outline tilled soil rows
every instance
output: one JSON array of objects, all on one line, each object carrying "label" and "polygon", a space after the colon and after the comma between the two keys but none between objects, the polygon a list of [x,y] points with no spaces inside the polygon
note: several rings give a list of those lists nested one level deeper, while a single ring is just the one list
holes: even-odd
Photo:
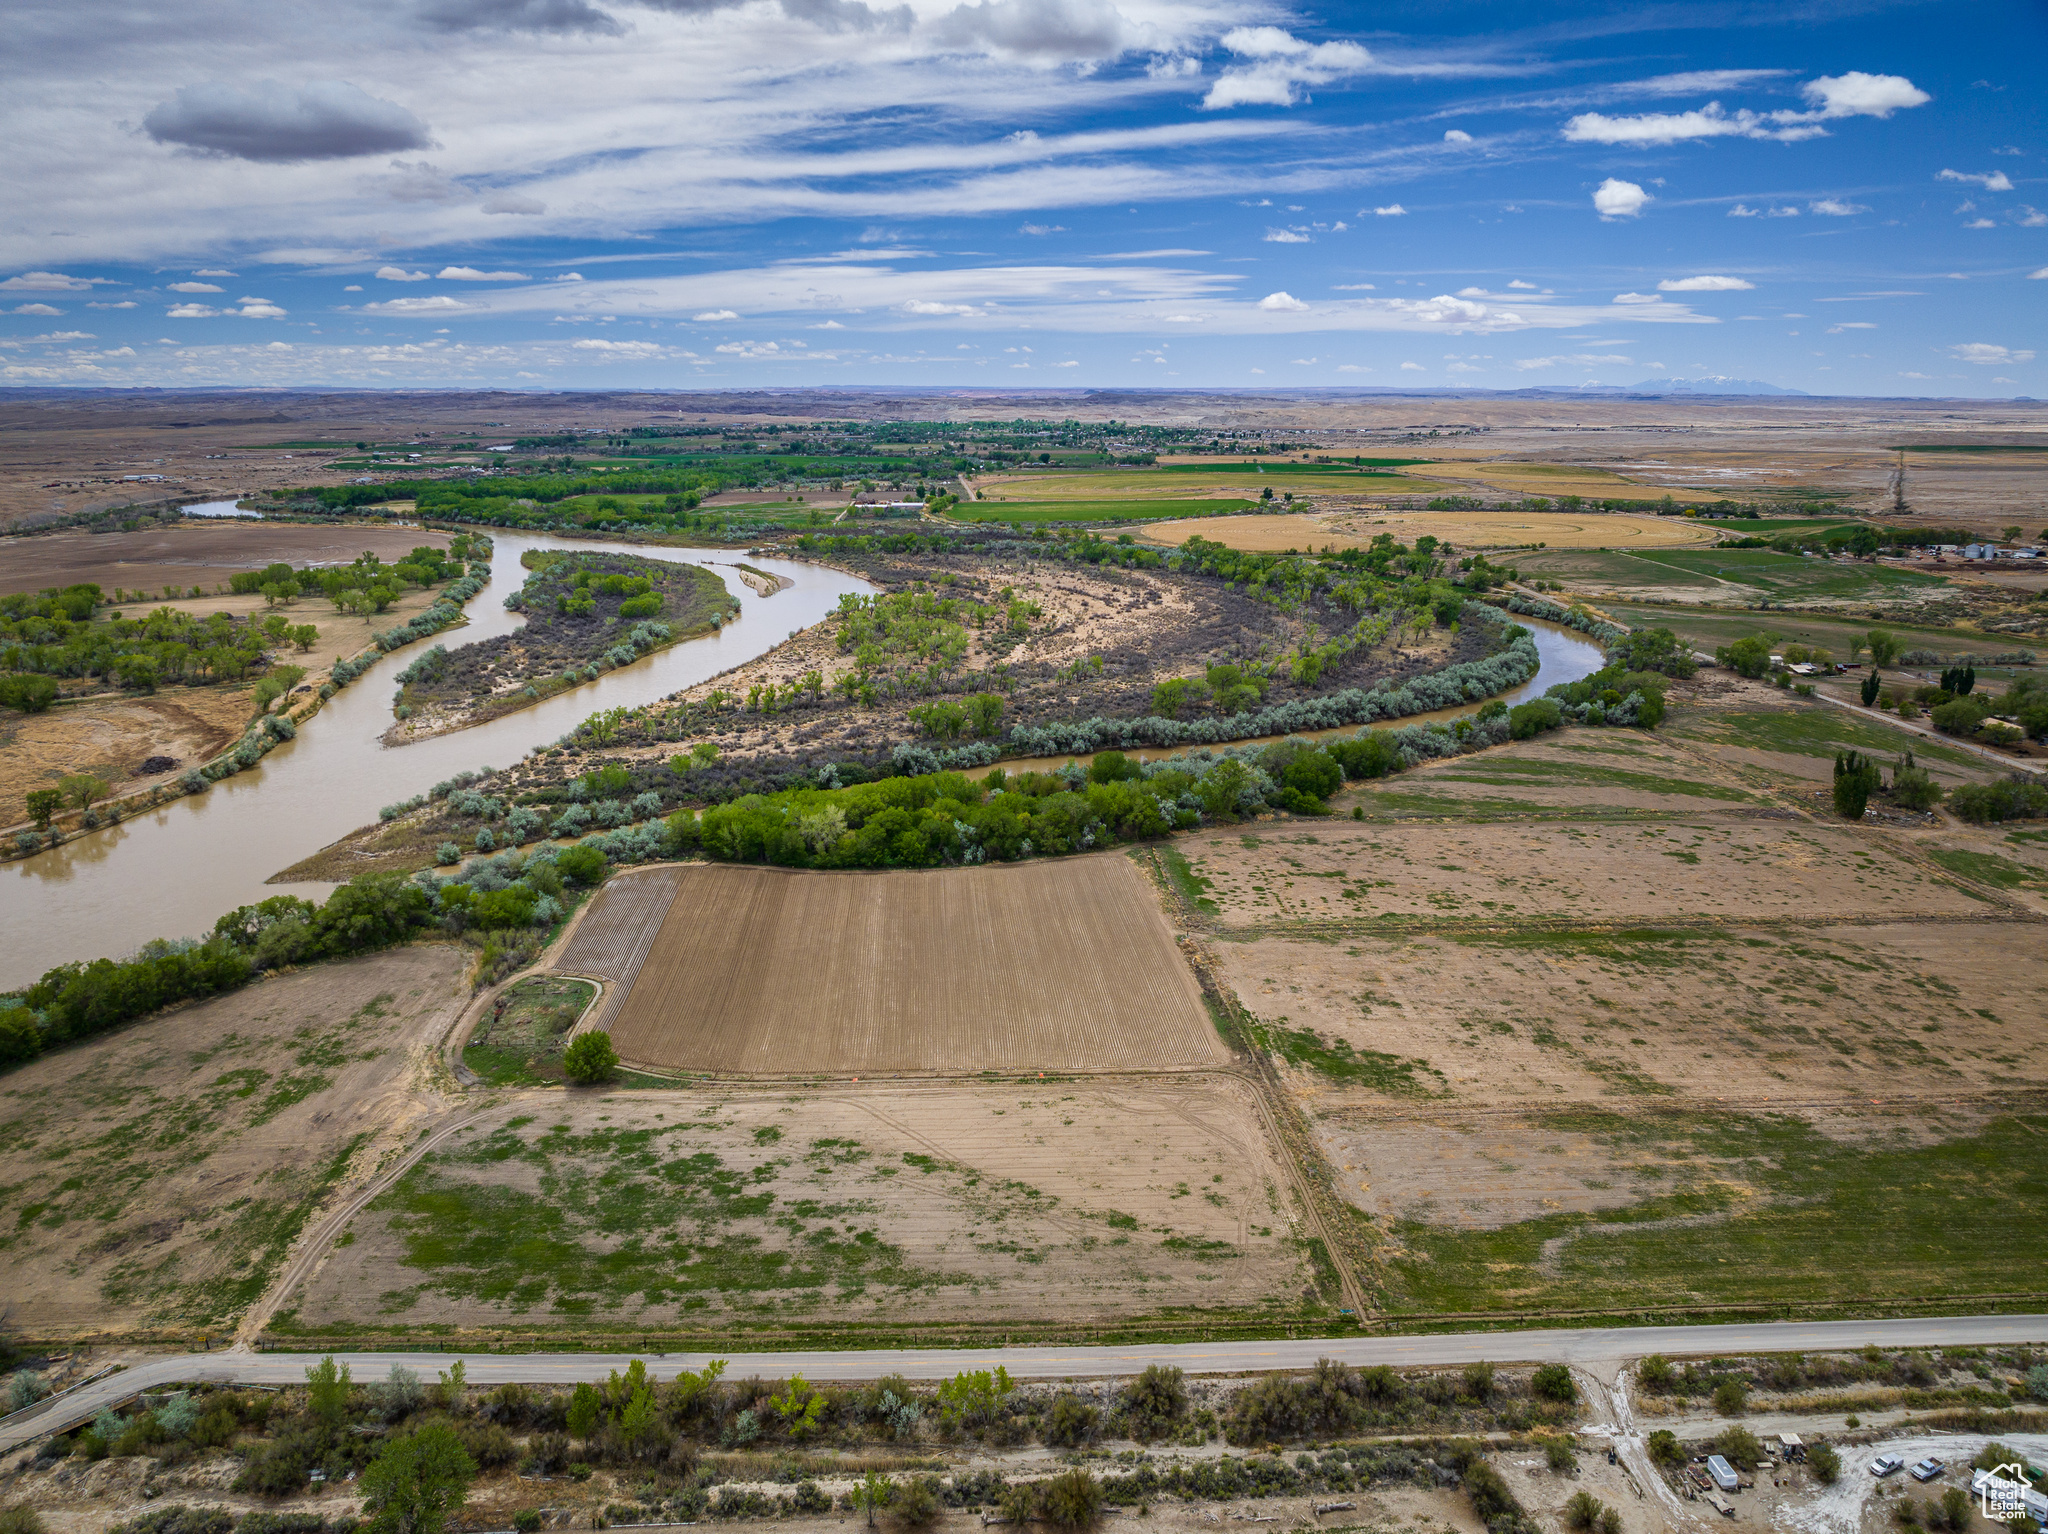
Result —
[{"label": "tilled soil rows", "polygon": [[[1103,855],[1060,863],[875,874],[797,872],[755,867],[689,866],[677,870],[674,902],[609,1029],[623,1058],[659,1067],[753,1074],[1150,1070],[1213,1066],[1227,1058],[1150,888],[1129,859]],[[563,963],[610,940],[613,923],[643,919],[622,903],[591,911]]]}]

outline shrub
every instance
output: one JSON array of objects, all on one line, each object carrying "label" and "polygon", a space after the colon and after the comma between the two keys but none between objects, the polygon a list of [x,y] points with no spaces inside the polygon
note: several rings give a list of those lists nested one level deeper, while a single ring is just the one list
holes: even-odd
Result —
[{"label": "shrub", "polygon": [[1840,1477],[1841,1465],[1839,1454],[1832,1446],[1823,1443],[1812,1445],[1808,1450],[1808,1461],[1820,1482],[1831,1485]]},{"label": "shrub", "polygon": [[1747,1392],[1742,1380],[1729,1378],[1721,1381],[1715,1388],[1712,1400],[1716,1412],[1725,1416],[1741,1415],[1745,1412]]},{"label": "shrub", "polygon": [[544,1518],[539,1509],[527,1508],[515,1513],[512,1521],[514,1530],[521,1534],[532,1534],[543,1527]]},{"label": "shrub", "polygon": [[1547,698],[1540,698],[1518,705],[1510,710],[1508,717],[1510,738],[1518,740],[1530,739],[1542,733],[1559,728],[1563,722],[1562,711],[1557,703]]},{"label": "shrub", "polygon": [[607,868],[607,860],[602,852],[593,847],[579,845],[564,850],[556,857],[556,866],[564,878],[580,885],[593,886],[603,881]]},{"label": "shrub", "polygon": [[460,847],[454,841],[444,841],[437,846],[435,854],[435,863],[439,866],[449,866],[458,863],[462,856]]},{"label": "shrub", "polygon": [[1574,1493],[1565,1506],[1564,1521],[1569,1528],[1583,1531],[1596,1529],[1604,1505],[1588,1491],[1581,1490]]},{"label": "shrub", "polygon": [[1060,1392],[1053,1401],[1043,1440],[1050,1446],[1071,1448],[1079,1445],[1092,1435],[1099,1415],[1097,1408],[1070,1392]]},{"label": "shrub", "polygon": [[571,1040],[564,1053],[563,1061],[564,1071],[572,1080],[589,1084],[597,1084],[610,1080],[616,1072],[619,1058],[607,1032],[592,1029]]},{"label": "shrub", "polygon": [[1761,1444],[1748,1428],[1737,1425],[1724,1429],[1713,1441],[1714,1450],[1736,1467],[1746,1470],[1754,1470],[1764,1456]]},{"label": "shrub", "polygon": [[928,1526],[938,1518],[943,1505],[930,1478],[921,1476],[913,1478],[898,1486],[890,1504],[891,1512],[905,1527],[920,1528]]},{"label": "shrub", "polygon": [[1675,1434],[1670,1429],[1657,1429],[1648,1434],[1647,1449],[1653,1461],[1661,1465],[1674,1466],[1684,1463],[1686,1455]]},{"label": "shrub", "polygon": [[1576,1445],[1569,1436],[1554,1436],[1541,1440],[1548,1468],[1555,1473],[1562,1473],[1575,1469],[1577,1464]]},{"label": "shrub", "polygon": [[1663,1354],[1651,1354],[1639,1362],[1636,1373],[1639,1384],[1646,1390],[1657,1392],[1669,1390],[1675,1382],[1677,1376],[1668,1359]]},{"label": "shrub", "polygon": [[1148,1367],[1124,1391],[1121,1414],[1132,1437],[1142,1442],[1166,1433],[1186,1410],[1187,1396],[1183,1371],[1177,1367],[1154,1365]]},{"label": "shrub", "polygon": [[1949,808],[1963,820],[1981,824],[2015,819],[2048,817],[2048,788],[2017,775],[1989,784],[1964,784],[1949,794]]},{"label": "shrub", "polygon": [[1092,1524],[1099,1514],[1103,1499],[1102,1487],[1087,1470],[1076,1467],[1044,1482],[1037,1499],[1040,1515],[1045,1521],[1061,1527],[1077,1528]]},{"label": "shrub", "polygon": [[1560,1363],[1542,1365],[1534,1371],[1531,1381],[1532,1392],[1540,1399],[1562,1403],[1569,1403],[1577,1399],[1577,1388],[1568,1366]]}]

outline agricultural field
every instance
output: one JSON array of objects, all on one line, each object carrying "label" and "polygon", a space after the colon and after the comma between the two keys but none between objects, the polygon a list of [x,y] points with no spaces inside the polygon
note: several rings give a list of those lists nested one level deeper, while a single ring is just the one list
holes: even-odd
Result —
[{"label": "agricultural field", "polygon": [[182,595],[195,585],[210,593],[236,571],[262,568],[272,563],[347,565],[367,550],[394,564],[418,544],[447,549],[449,534],[375,524],[308,524],[224,519],[213,522],[191,520],[129,532],[89,533],[69,530],[8,539],[0,569],[0,593],[39,591],[47,587],[94,583],[110,594],[118,588],[144,590],[160,598],[163,586],[174,584]]},{"label": "agricultural field", "polygon": [[1945,576],[1857,560],[1834,560],[1778,553],[1767,549],[1668,549],[1636,551],[1606,547],[1566,552],[1540,551],[1522,556],[1517,565],[1529,577],[1565,580],[1574,590],[1596,595],[1642,596],[1655,600],[1745,604],[1759,600],[1827,602],[1911,601],[1922,597],[1947,595],[1950,584]]},{"label": "agricultural field", "polygon": [[[1057,864],[1031,863],[919,873],[832,874],[725,865],[682,868],[662,926],[638,966],[612,976],[627,992],[608,1026],[622,1058],[654,1069],[775,1076],[1194,1069],[1223,1063],[1225,1052],[1144,877],[1127,857],[1102,854]],[[597,942],[617,906],[584,917],[573,943],[578,950]]]},{"label": "agricultural field", "polygon": [[1380,496],[1442,493],[1447,487],[1430,479],[1338,465],[1315,465],[1287,462],[1241,463],[1213,462],[1077,473],[1048,472],[978,476],[972,484],[986,499],[974,504],[985,507],[1013,500],[1052,505],[1071,503],[1131,505],[1131,509],[1110,515],[1150,516],[1149,502],[1259,498],[1263,490],[1305,496]]},{"label": "agricultural field", "polygon": [[1460,549],[1515,549],[1517,568],[1535,569],[1544,555],[1518,552],[1539,543],[1554,549],[1629,546],[1648,548],[1679,547],[1714,542],[1713,525],[1683,519],[1599,513],[1398,510],[1373,508],[1363,511],[1252,514],[1205,526],[1185,521],[1150,524],[1140,534],[1148,541],[1174,545],[1195,534],[1244,550],[1265,552],[1365,546],[1384,532],[1407,544],[1427,534]]},{"label": "agricultural field", "polygon": [[108,782],[110,799],[133,793],[207,761],[239,736],[254,712],[251,687],[218,685],[199,687],[169,687],[144,696],[114,692],[63,702],[40,714],[0,713],[0,822],[18,819],[26,792],[55,786],[66,775],[89,772]]},{"label": "agricultural field", "polygon": [[1241,498],[1222,497],[1211,499],[1172,499],[1166,498],[1082,500],[1001,500],[963,501],[943,513],[948,520],[968,522],[1039,523],[1117,521],[1144,518],[1170,518],[1181,519],[1224,516],[1246,510],[1257,503]]},{"label": "agricultural field", "polygon": [[364,1173],[444,1106],[428,1070],[436,1046],[465,999],[466,954],[449,946],[417,946],[274,976],[233,994],[190,1005],[17,1067],[0,1078],[0,1180],[10,1217],[0,1235],[11,1326],[48,1336],[155,1335],[179,1339],[220,1334],[267,1289],[313,1210],[340,1185]]},{"label": "agricultural field", "polygon": [[649,1328],[879,1331],[938,1322],[1084,1325],[1175,1314],[1291,1313],[1316,1286],[1314,1269],[1290,1225],[1285,1180],[1248,1087],[1213,1076],[1176,1083],[1115,1085],[1074,1081],[749,1091],[643,1091],[502,1107],[429,1155],[355,1218],[345,1242],[302,1293],[286,1329],[326,1336],[435,1326],[594,1334]]}]

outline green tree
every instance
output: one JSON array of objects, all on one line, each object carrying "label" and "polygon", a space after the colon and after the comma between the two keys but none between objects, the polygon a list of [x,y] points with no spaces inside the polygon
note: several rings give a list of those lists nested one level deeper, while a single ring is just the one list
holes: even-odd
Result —
[{"label": "green tree", "polygon": [[1811,1446],[1808,1451],[1808,1459],[1818,1479],[1824,1484],[1831,1485],[1839,1478],[1841,1467],[1840,1455],[1831,1445],[1819,1443]]},{"label": "green tree", "polygon": [[1873,666],[1879,668],[1891,666],[1896,662],[1903,649],[1903,643],[1894,633],[1881,628],[1874,628],[1868,632],[1865,642],[1870,652]]},{"label": "green tree", "polygon": [[1748,1427],[1736,1425],[1724,1429],[1713,1441],[1714,1450],[1739,1469],[1754,1470],[1764,1457],[1762,1446]]},{"label": "green tree", "polygon": [[1880,674],[1874,669],[1863,677],[1860,687],[1860,699],[1864,707],[1873,707],[1877,702],[1882,684]]},{"label": "green tree", "polygon": [[1717,1413],[1726,1416],[1740,1415],[1746,1410],[1747,1392],[1742,1381],[1733,1377],[1721,1380],[1713,1392],[1713,1404]]},{"label": "green tree", "polygon": [[1771,654],[1769,645],[1762,637],[1750,636],[1718,648],[1716,652],[1717,662],[1744,677],[1760,679],[1767,671]]},{"label": "green tree", "polygon": [[60,789],[48,788],[29,791],[25,796],[25,804],[28,815],[39,830],[47,830],[56,813],[63,807],[64,795]]},{"label": "green tree", "polygon": [[1590,1491],[1581,1490],[1574,1493],[1565,1506],[1564,1521],[1569,1528],[1581,1531],[1595,1530],[1604,1506]]},{"label": "green tree", "polygon": [[1846,820],[1861,820],[1871,794],[1880,786],[1881,774],[1875,762],[1856,751],[1850,750],[1836,755],[1833,785],[1833,802],[1836,812]]},{"label": "green tree", "polygon": [[349,1366],[345,1363],[337,1365],[332,1355],[326,1355],[319,1364],[307,1367],[305,1372],[308,1383],[308,1408],[311,1415],[324,1427],[331,1431],[338,1430],[346,1419],[349,1395],[352,1384]]},{"label": "green tree", "polygon": [[872,1529],[875,1525],[875,1512],[889,1505],[895,1490],[893,1480],[871,1468],[861,1481],[855,1483],[849,1494],[850,1500],[855,1508],[865,1511],[867,1527]]},{"label": "green tree", "polygon": [[969,697],[967,705],[974,735],[984,738],[992,738],[999,734],[1005,706],[1005,700],[997,693],[983,693]]},{"label": "green tree", "polygon": [[441,1534],[451,1515],[460,1509],[478,1469],[452,1429],[436,1422],[389,1441],[361,1475],[367,1528],[373,1534]]},{"label": "green tree", "polygon": [[1156,684],[1151,695],[1151,714],[1160,717],[1177,719],[1190,704],[1200,700],[1208,691],[1206,684],[1190,678],[1176,677]]},{"label": "green tree", "polygon": [[1651,1354],[1639,1361],[1636,1372],[1637,1381],[1646,1391],[1660,1392],[1670,1389],[1676,1377],[1668,1358],[1661,1354]]},{"label": "green tree", "polygon": [[1577,1388],[1568,1366],[1560,1363],[1541,1365],[1534,1371],[1531,1381],[1532,1392],[1541,1399],[1567,1404],[1577,1399]]},{"label": "green tree", "polygon": [[58,695],[59,687],[54,677],[31,673],[0,677],[0,704],[24,713],[39,713],[47,711]]},{"label": "green tree", "polygon": [[940,1385],[937,1394],[941,1423],[948,1429],[972,1429],[985,1426],[992,1421],[1015,1386],[1005,1368],[999,1365],[995,1371],[963,1371]]},{"label": "green tree", "polygon": [[563,1064],[565,1073],[572,1080],[589,1084],[598,1084],[611,1080],[620,1061],[607,1031],[591,1030],[574,1038],[564,1051]]},{"label": "green tree", "polygon": [[1684,1463],[1685,1451],[1673,1432],[1668,1429],[1656,1429],[1649,1434],[1646,1447],[1653,1461],[1661,1465],[1673,1466]]},{"label": "green tree", "polygon": [[588,1440],[602,1418],[602,1399],[596,1387],[588,1381],[581,1381],[575,1386],[566,1415],[566,1425],[570,1434],[579,1439]]},{"label": "green tree", "polygon": [[104,778],[92,773],[73,773],[61,778],[58,785],[66,800],[80,810],[89,809],[92,804],[106,795],[110,786]]},{"label": "green tree", "polygon": [[770,1404],[792,1438],[801,1440],[815,1430],[827,1403],[827,1397],[812,1385],[799,1373],[790,1377],[782,1394],[770,1396]]}]

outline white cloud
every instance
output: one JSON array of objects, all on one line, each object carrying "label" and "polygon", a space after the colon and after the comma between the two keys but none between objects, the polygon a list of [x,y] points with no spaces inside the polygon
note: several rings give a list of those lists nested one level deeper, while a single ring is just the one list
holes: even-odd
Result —
[{"label": "white cloud", "polygon": [[177,305],[167,310],[167,318],[200,318],[217,317],[220,312],[212,307],[194,302]]},{"label": "white cloud", "polygon": [[1303,366],[1312,366],[1317,364],[1320,359],[1315,357],[1299,358],[1291,359],[1290,365]]},{"label": "white cloud", "polygon": [[1280,312],[1296,312],[1307,311],[1311,306],[1284,291],[1278,291],[1268,295],[1259,301],[1258,306],[1261,310]]},{"label": "white cloud", "polygon": [[1659,304],[1663,302],[1661,296],[1654,294],[1645,294],[1633,292],[1626,292],[1615,295],[1612,301],[1614,304],[1627,306]]},{"label": "white cloud", "polygon": [[507,191],[499,191],[488,196],[481,205],[481,211],[488,215],[537,216],[545,214],[547,206],[544,202],[521,194]]},{"label": "white cloud", "polygon": [[1411,361],[1405,361],[1400,364],[1400,369],[1406,371],[1422,371],[1426,370],[1422,366]]},{"label": "white cloud", "polygon": [[400,315],[439,314],[462,311],[466,307],[462,300],[446,295],[400,298],[368,304],[364,308],[366,312]]},{"label": "white cloud", "polygon": [[1341,364],[1335,369],[1339,372],[1364,373],[1374,371],[1368,366],[1352,364]]},{"label": "white cloud", "polygon": [[2017,222],[2024,227],[2036,228],[2048,226],[2048,213],[2023,204],[2022,215],[2018,217]]},{"label": "white cloud", "polygon": [[1898,109],[1921,105],[1932,98],[1902,77],[1851,72],[1837,77],[1820,77],[1801,89],[1812,110],[1760,113],[1745,109],[1727,112],[1717,100],[1687,112],[1612,116],[1595,112],[1578,114],[1567,121],[1561,133],[1568,141],[1637,146],[1665,145],[1721,137],[1745,137],[1790,143],[1827,135],[1823,122],[1854,116],[1888,117]]},{"label": "white cloud", "polygon": [[1996,171],[1989,173],[1965,173],[1946,168],[1938,172],[1936,179],[1943,181],[1976,184],[1988,192],[2003,192],[2013,190],[2013,184],[2004,172]]},{"label": "white cloud", "polygon": [[919,299],[911,299],[897,305],[897,311],[907,315],[922,316],[944,316],[979,317],[985,312],[973,304],[959,303],[948,303]]},{"label": "white cloud", "polygon": [[1869,207],[1831,198],[1825,198],[1809,202],[1809,210],[1818,216],[1847,217],[1869,212]]},{"label": "white cloud", "polygon": [[1227,67],[1203,99],[1203,108],[1213,110],[1243,105],[1293,106],[1306,97],[1305,87],[1324,84],[1365,72],[1375,64],[1368,49],[1349,41],[1310,44],[1275,26],[1240,26],[1227,31],[1220,40],[1225,49],[1252,63]]},{"label": "white cloud", "polygon": [[665,348],[655,342],[631,341],[617,341],[595,338],[580,338],[572,343],[572,349],[602,352],[616,355],[634,357],[651,357],[663,354]]},{"label": "white cloud", "polygon": [[225,291],[219,285],[195,281],[186,281],[167,285],[167,291],[190,294],[209,293],[218,293]]},{"label": "white cloud", "polygon": [[351,284],[344,287],[343,292],[360,292],[364,291],[363,287],[359,284]]},{"label": "white cloud", "polygon": [[1820,115],[1830,119],[1854,116],[1890,117],[1895,110],[1923,105],[1933,98],[1903,77],[1850,71],[1839,76],[1818,78],[1802,88],[1802,94],[1819,108]]},{"label": "white cloud", "polygon": [[1511,366],[1519,371],[1539,370],[1561,365],[1580,367],[1591,367],[1605,365],[1632,365],[1632,359],[1626,355],[1608,354],[1568,354],[1518,359],[1511,362]]},{"label": "white cloud", "polygon": [[1593,204],[1603,221],[1614,221],[1637,216],[1648,201],[1653,200],[1639,184],[1609,177],[1593,193]]},{"label": "white cloud", "polygon": [[1398,202],[1382,206],[1374,207],[1371,211],[1376,217],[1395,217],[1406,216],[1407,210]]},{"label": "white cloud", "polygon": [[[19,305],[8,312],[16,314],[43,316],[58,316],[66,312],[46,303],[33,302]],[[91,306],[95,307],[111,307],[109,306]]]},{"label": "white cloud", "polygon": [[381,280],[399,282],[413,282],[430,280],[430,274],[424,270],[409,272],[400,267],[387,265],[380,268],[374,273],[375,277]]},{"label": "white cloud", "polygon": [[1034,237],[1040,237],[1056,232],[1065,232],[1065,226],[1034,223],[1025,223],[1019,227],[1019,232]]},{"label": "white cloud", "polygon": [[197,269],[192,275],[203,278],[234,277],[239,274],[231,270],[216,268]]},{"label": "white cloud", "polygon": [[1510,290],[1537,291],[1537,285],[1533,283],[1519,279],[1512,279],[1507,285]]},{"label": "white cloud", "polygon": [[1982,366],[2000,366],[2031,361],[2036,353],[2030,350],[2016,350],[1988,343],[1964,343],[1949,347],[1949,355],[1956,360]]},{"label": "white cloud", "polygon": [[1980,217],[1967,223],[1963,227],[1969,229],[1988,229],[1996,227],[1995,221],[1986,217]]},{"label": "white cloud", "polygon": [[368,180],[365,184],[367,189],[379,192],[395,201],[406,203],[452,203],[465,200],[470,195],[465,187],[444,173],[439,167],[424,161],[410,163],[394,159],[389,166],[397,174]]},{"label": "white cloud", "polygon": [[812,325],[806,328],[817,330],[844,330],[844,325],[835,320],[828,320],[820,323]]},{"label": "white cloud", "polygon": [[738,320],[741,316],[731,309],[720,308],[697,313],[691,317],[695,323],[711,323]]},{"label": "white cloud", "polygon": [[1346,284],[1334,285],[1334,291],[1376,291],[1376,285],[1369,283],[1358,283],[1354,284]]},{"label": "white cloud", "polygon": [[1456,129],[1450,129],[1445,132],[1444,141],[1450,143],[1470,143],[1474,141],[1472,135],[1462,130]]},{"label": "white cloud", "polygon": [[1161,81],[1192,78],[1201,75],[1202,67],[1198,59],[1188,56],[1157,56],[1147,64],[1146,73],[1149,78]]},{"label": "white cloud", "polygon": [[281,318],[288,312],[267,299],[246,296],[236,301],[242,307],[229,309],[224,312],[248,318]]},{"label": "white cloud", "polygon": [[525,274],[512,271],[486,272],[467,266],[447,266],[435,275],[439,280],[456,280],[476,282],[523,282],[532,280]]},{"label": "white cloud", "polygon": [[1078,360],[1065,360],[1049,364],[1049,366],[1060,368],[1066,368],[1079,367]]},{"label": "white cloud", "polygon": [[1299,243],[1311,243],[1311,236],[1292,229],[1269,229],[1263,237],[1265,242],[1294,244]]},{"label": "white cloud", "polygon": [[0,290],[15,291],[70,292],[87,291],[96,285],[112,285],[112,279],[94,278],[77,278],[62,274],[43,271],[32,271],[0,281]]},{"label": "white cloud", "polygon": [[1754,284],[1744,279],[1719,275],[1701,275],[1678,279],[1664,279],[1657,284],[1661,292],[1693,292],[1748,291],[1754,289]]},{"label": "white cloud", "polygon": [[1738,201],[1729,211],[1727,216],[1743,218],[1764,217],[1778,218],[1799,216],[1799,209],[1788,206],[1774,206],[1762,209],[1753,209]]}]

